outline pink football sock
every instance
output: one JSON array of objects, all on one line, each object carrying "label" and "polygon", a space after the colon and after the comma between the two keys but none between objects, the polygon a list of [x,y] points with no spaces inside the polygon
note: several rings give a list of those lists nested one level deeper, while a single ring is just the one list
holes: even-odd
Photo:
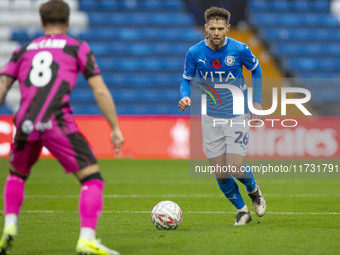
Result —
[{"label": "pink football sock", "polygon": [[101,180],[95,179],[87,181],[82,184],[81,192],[79,201],[79,205],[80,223],[82,228],[86,227],[96,230],[97,222],[99,218],[103,208],[103,199],[102,195],[104,186],[104,182]]},{"label": "pink football sock", "polygon": [[25,180],[16,175],[12,174],[8,174],[10,175],[7,177],[4,189],[4,209],[5,215],[9,214],[13,214],[18,215],[22,204],[24,199],[24,190]]}]

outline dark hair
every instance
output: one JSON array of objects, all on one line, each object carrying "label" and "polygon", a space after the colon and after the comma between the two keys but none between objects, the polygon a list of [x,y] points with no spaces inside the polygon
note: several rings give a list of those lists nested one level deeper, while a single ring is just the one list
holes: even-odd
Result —
[{"label": "dark hair", "polygon": [[68,4],[62,0],[50,0],[47,2],[43,3],[40,7],[39,11],[43,24],[43,25],[52,24],[61,24],[65,25],[68,22],[70,13],[70,9]]},{"label": "dark hair", "polygon": [[219,8],[214,6],[212,7],[211,7],[205,11],[204,16],[207,24],[209,20],[225,20],[227,25],[229,24],[231,14],[230,13],[230,12],[223,8]]}]

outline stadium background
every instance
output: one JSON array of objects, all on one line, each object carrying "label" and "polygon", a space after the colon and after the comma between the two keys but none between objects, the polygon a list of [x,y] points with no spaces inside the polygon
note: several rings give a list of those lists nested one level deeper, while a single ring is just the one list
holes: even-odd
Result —
[{"label": "stadium background", "polygon": [[[340,151],[339,99],[340,89],[337,79],[340,74],[340,42],[339,1],[323,0],[250,0],[226,1],[200,0],[66,0],[72,8],[70,34],[89,42],[105,80],[116,102],[121,128],[126,140],[119,159],[114,161],[109,138],[109,128],[99,112],[89,87],[81,74],[71,100],[79,127],[88,139],[100,161],[100,166],[106,181],[104,210],[98,231],[103,241],[124,254],[220,254],[227,252],[233,254],[339,254],[340,223],[339,178],[265,178],[259,179],[268,203],[268,214],[262,219],[256,219],[244,229],[232,228],[235,213],[220,193],[214,179],[190,178],[190,124],[189,111],[182,112],[176,107],[180,98],[179,87],[182,77],[185,53],[189,47],[205,37],[202,28],[204,10],[212,5],[228,8],[232,15],[230,36],[247,43],[259,60],[264,74],[263,103],[265,110],[271,106],[271,88],[281,86],[294,86],[308,88],[313,95],[307,107],[312,113],[313,117],[305,117],[292,106],[287,117],[300,120],[297,128],[267,127],[252,130],[248,159],[248,165],[326,164],[339,165]],[[71,175],[65,177],[58,162],[43,158],[37,164],[26,186],[26,197],[19,225],[20,233],[13,254],[73,254],[79,223],[76,212],[79,185]],[[37,12],[41,0],[0,0],[0,68],[8,61],[11,52],[20,44],[26,43],[42,33]],[[11,115],[17,109],[19,100],[18,87],[13,87],[0,111],[0,186],[2,187],[7,175],[8,163],[7,159],[14,130]],[[150,211],[157,202],[167,199],[174,200],[182,207],[184,219],[178,230],[159,234],[150,222]],[[279,109],[269,118],[281,118]],[[51,158],[48,151],[44,150],[43,157]],[[248,79],[251,74],[245,70],[245,75]]]}]

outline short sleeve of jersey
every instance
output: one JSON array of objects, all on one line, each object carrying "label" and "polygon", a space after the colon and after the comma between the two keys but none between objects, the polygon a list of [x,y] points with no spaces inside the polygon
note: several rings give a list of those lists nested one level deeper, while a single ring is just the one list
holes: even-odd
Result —
[{"label": "short sleeve of jersey", "polygon": [[190,48],[186,55],[184,69],[183,77],[186,79],[190,80],[193,79],[196,73],[196,68],[197,68],[192,51],[191,52]]},{"label": "short sleeve of jersey", "polygon": [[78,54],[78,64],[80,68],[80,72],[83,73],[84,77],[87,79],[95,75],[100,74],[100,70],[99,69],[95,58],[89,46],[86,42],[83,42],[80,46]]},{"label": "short sleeve of jersey", "polygon": [[18,61],[20,57],[21,47],[18,48],[18,49],[13,52],[10,60],[0,72],[0,74],[3,74],[8,75],[16,79],[17,79],[19,68]]},{"label": "short sleeve of jersey", "polygon": [[243,65],[248,69],[246,70],[252,71],[256,68],[258,64],[258,60],[257,59],[252,53],[248,46],[245,44],[244,43],[244,48],[241,54],[241,61],[242,65]]}]

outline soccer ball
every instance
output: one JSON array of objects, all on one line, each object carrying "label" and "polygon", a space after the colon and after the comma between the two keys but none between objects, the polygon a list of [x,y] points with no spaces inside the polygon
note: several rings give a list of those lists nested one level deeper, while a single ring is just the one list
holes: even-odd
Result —
[{"label": "soccer ball", "polygon": [[153,209],[151,213],[151,218],[154,225],[157,229],[162,230],[174,230],[179,226],[182,221],[182,212],[179,206],[174,202],[166,200],[167,201],[162,201],[157,204]]}]

